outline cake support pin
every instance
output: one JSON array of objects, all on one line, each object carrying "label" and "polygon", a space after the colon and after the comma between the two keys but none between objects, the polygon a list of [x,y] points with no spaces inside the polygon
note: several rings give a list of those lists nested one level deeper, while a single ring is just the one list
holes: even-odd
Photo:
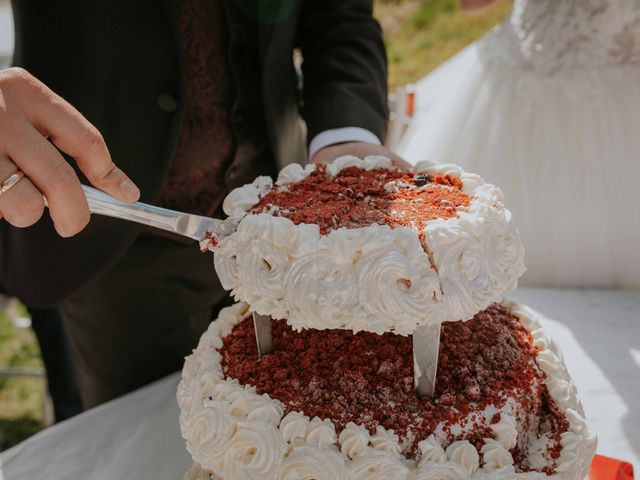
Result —
[{"label": "cake support pin", "polygon": [[253,311],[253,321],[259,358],[271,352],[272,350],[271,318],[270,316],[260,315]]},{"label": "cake support pin", "polygon": [[413,351],[414,359],[414,383],[416,387],[418,397],[429,396],[431,399],[434,395],[436,382],[440,341],[441,324],[432,324],[417,327],[412,336]]}]

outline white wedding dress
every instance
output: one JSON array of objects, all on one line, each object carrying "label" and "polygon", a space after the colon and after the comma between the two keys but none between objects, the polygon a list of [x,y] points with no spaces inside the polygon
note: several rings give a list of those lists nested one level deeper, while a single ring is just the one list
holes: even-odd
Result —
[{"label": "white wedding dress", "polygon": [[430,160],[457,163],[501,187],[525,244],[527,271],[521,284],[546,286],[611,287],[640,288],[640,0],[516,0],[512,13],[501,25],[416,84],[416,114],[396,151],[410,161]]}]

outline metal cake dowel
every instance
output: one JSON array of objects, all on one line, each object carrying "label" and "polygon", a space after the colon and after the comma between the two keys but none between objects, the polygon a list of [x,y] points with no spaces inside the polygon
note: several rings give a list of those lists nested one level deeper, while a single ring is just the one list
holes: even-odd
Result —
[{"label": "metal cake dowel", "polygon": [[271,321],[271,317],[269,316],[261,315],[253,312],[253,320],[258,354],[259,358],[271,352],[272,348]]},{"label": "metal cake dowel", "polygon": [[441,324],[434,324],[417,327],[412,336],[414,363],[414,382],[418,396],[421,397],[426,395],[432,398],[434,395],[436,382],[440,341]]}]

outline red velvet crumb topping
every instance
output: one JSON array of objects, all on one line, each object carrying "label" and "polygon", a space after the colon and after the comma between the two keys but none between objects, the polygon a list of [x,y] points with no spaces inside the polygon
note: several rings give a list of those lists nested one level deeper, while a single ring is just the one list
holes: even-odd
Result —
[{"label": "red velvet crumb topping", "polygon": [[[457,208],[469,206],[471,197],[461,191],[462,185],[460,179],[439,174],[433,176],[383,169],[367,171],[358,167],[346,168],[333,177],[328,174],[324,165],[318,165],[317,170],[303,180],[274,189],[266,195],[251,209],[251,213],[270,212],[274,215],[286,217],[295,223],[318,224],[322,235],[341,227],[354,228],[377,224],[395,227],[413,226],[422,232],[427,221],[437,218],[447,219],[457,216]],[[399,188],[384,187],[392,181]]]},{"label": "red velvet crumb topping", "polygon": [[[310,417],[330,418],[339,433],[349,421],[365,426],[373,434],[378,424],[393,430],[400,436],[405,454],[416,457],[418,441],[427,438],[440,423],[450,442],[464,438],[480,448],[484,438],[495,437],[487,424],[477,425],[469,432],[456,435],[448,428],[490,404],[503,406],[505,393],[514,398],[524,412],[551,418],[559,446],[559,434],[566,430],[566,421],[560,412],[552,411],[545,387],[540,385],[532,394],[532,386],[540,384],[545,377],[534,362],[537,352],[530,335],[521,325],[518,319],[501,306],[493,305],[467,322],[446,322],[442,325],[438,382],[434,399],[416,397],[413,382],[412,347],[411,338],[387,333],[382,336],[367,332],[355,334],[345,330],[307,330],[295,333],[284,321],[273,321],[273,352],[258,361],[253,326],[250,318],[243,320],[223,339],[222,364],[227,377],[255,386],[257,390],[283,402],[287,411],[302,411]],[[514,459],[526,471],[523,455],[514,448]]]},{"label": "red velvet crumb topping", "polygon": [[217,237],[211,232],[206,230],[205,234],[205,238],[201,242],[201,250],[203,253],[207,252],[211,248],[213,248],[217,246],[219,242],[218,241]]}]

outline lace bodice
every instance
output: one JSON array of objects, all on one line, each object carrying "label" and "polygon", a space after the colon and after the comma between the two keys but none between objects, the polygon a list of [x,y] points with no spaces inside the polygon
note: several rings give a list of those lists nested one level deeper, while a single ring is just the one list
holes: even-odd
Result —
[{"label": "lace bodice", "polygon": [[515,0],[511,15],[484,40],[487,56],[493,57],[492,63],[515,66],[546,75],[553,75],[572,72],[576,73],[618,66],[640,67],[640,0]]}]

